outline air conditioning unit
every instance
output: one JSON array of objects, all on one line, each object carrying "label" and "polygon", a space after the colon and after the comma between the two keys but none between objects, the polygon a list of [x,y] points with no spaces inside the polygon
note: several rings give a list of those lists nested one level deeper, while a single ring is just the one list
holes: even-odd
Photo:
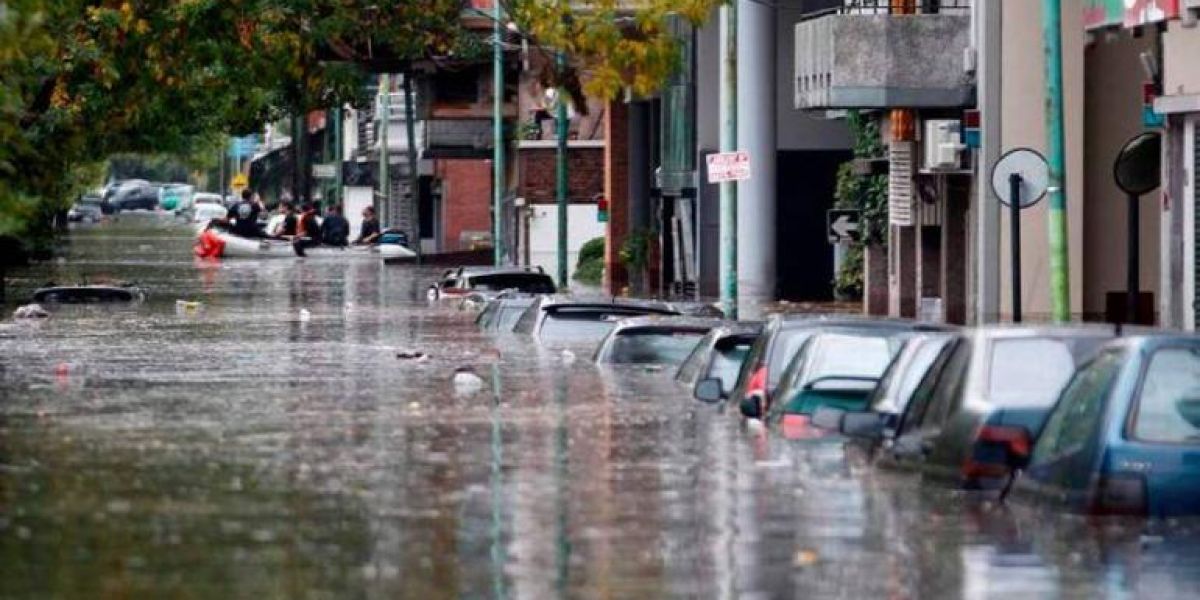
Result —
[{"label": "air conditioning unit", "polygon": [[961,121],[952,119],[925,120],[924,137],[923,171],[956,171],[961,169],[961,155],[965,147],[961,142]]}]

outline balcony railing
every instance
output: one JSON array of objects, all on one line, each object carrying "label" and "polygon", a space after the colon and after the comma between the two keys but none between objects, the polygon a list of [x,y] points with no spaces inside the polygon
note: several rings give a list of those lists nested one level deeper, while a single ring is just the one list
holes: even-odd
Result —
[{"label": "balcony railing", "polygon": [[969,14],[973,0],[846,0],[842,6],[814,12],[804,16],[805,20],[833,14],[852,15],[897,15],[962,14]]}]

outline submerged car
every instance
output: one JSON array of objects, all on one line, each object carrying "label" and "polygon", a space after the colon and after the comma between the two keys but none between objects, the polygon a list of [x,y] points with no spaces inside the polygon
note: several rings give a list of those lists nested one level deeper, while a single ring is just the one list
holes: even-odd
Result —
[{"label": "submerged car", "polygon": [[1034,440],[1057,397],[1078,366],[1091,357],[1100,346],[1114,338],[1116,331],[1113,326],[1036,327],[995,326],[976,329],[957,336],[946,359],[926,374],[900,418],[896,430],[888,433],[877,461],[881,465],[917,470],[933,480],[941,480],[965,489],[1000,490],[1009,484],[1012,473],[1026,462]]},{"label": "submerged car", "polygon": [[512,332],[514,327],[526,309],[533,304],[535,297],[528,295],[509,296],[505,295],[488,301],[476,318],[476,323],[481,331],[490,332],[507,333]]},{"label": "submerged car", "polygon": [[531,335],[541,343],[575,345],[599,343],[615,326],[618,320],[625,318],[654,315],[665,316],[676,316],[680,314],[677,310],[661,302],[614,299],[583,300],[565,296],[539,296],[523,313],[514,328],[515,332]]},{"label": "submerged car", "polygon": [[830,431],[812,425],[813,412],[823,408],[834,408],[844,410],[864,410],[885,371],[912,332],[887,327],[877,328],[856,326],[825,329],[807,339],[784,374],[773,401],[764,410],[751,399],[742,402],[744,416],[757,418],[765,412],[767,422],[780,425],[785,438],[808,438],[825,437]]},{"label": "submerged car", "polygon": [[552,294],[557,291],[553,279],[539,268],[515,267],[462,267],[445,271],[439,281],[428,288],[427,297],[431,302],[447,299],[462,299],[474,292],[495,292],[510,290],[533,294]]},{"label": "submerged car", "polygon": [[910,336],[906,339],[901,350],[891,362],[866,400],[866,410],[847,410],[831,406],[825,406],[813,411],[812,421],[815,426],[849,436],[849,443],[862,449],[868,456],[873,454],[885,430],[895,428],[902,413],[913,397],[921,381],[930,370],[944,361],[955,338],[949,333],[927,333]]},{"label": "submerged car", "polygon": [[599,364],[679,365],[688,357],[701,339],[711,330],[721,324],[720,320],[684,316],[674,317],[659,317],[626,318],[615,325],[599,345],[594,356],[594,361]]},{"label": "submerged car", "polygon": [[103,214],[102,198],[97,195],[88,194],[80,197],[68,211],[68,220],[72,222],[87,222],[96,223],[103,219]]},{"label": "submerged car", "polygon": [[680,367],[675,376],[676,381],[687,388],[697,399],[707,402],[716,403],[726,399],[733,390],[739,372],[755,341],[762,331],[762,324],[747,322],[729,324],[714,328],[700,340],[692,352]]},{"label": "submerged car", "polygon": [[1015,483],[1013,497],[1099,515],[1126,515],[1168,517],[1200,515],[1200,338],[1193,336],[1163,335],[1134,337],[1112,342],[1078,370],[1062,393],[1034,447],[1027,467]]},{"label": "submerged car", "polygon": [[737,385],[730,396],[731,400],[738,402],[749,401],[758,405],[761,409],[769,405],[781,381],[783,374],[803,345],[809,338],[824,329],[839,328],[851,328],[884,329],[899,332],[939,331],[948,329],[944,326],[899,319],[874,319],[844,315],[825,316],[821,315],[776,315],[767,322],[762,333],[756,341],[739,374]]}]

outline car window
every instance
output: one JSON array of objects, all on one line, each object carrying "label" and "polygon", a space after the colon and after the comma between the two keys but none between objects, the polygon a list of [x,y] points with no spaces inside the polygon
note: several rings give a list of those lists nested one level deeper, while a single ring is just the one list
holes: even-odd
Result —
[{"label": "car window", "polygon": [[768,388],[774,390],[778,385],[789,364],[797,354],[804,342],[812,336],[815,331],[807,329],[784,329],[779,331],[769,351],[768,374]]},{"label": "car window", "polygon": [[959,342],[948,356],[945,363],[935,372],[931,371],[928,386],[923,381],[914,394],[913,412],[904,420],[903,431],[937,428],[941,426],[956,407],[965,384],[971,356],[971,344],[964,340]]},{"label": "car window", "polygon": [[823,378],[834,377],[877,379],[887,367],[902,342],[888,337],[857,335],[825,334],[814,339],[814,345],[808,353],[809,359],[802,384],[806,384]]},{"label": "car window", "polygon": [[535,326],[540,315],[543,311],[539,302],[536,302],[529,307],[524,309],[513,328],[513,332],[528,333],[533,333]]},{"label": "car window", "polygon": [[1034,460],[1071,453],[1079,449],[1091,438],[1103,413],[1104,402],[1112,388],[1124,360],[1124,350],[1114,349],[1102,353],[1079,369],[1064,389],[1043,430]]},{"label": "car window", "polygon": [[527,307],[518,305],[505,305],[500,308],[497,315],[493,316],[492,320],[494,324],[491,329],[506,332],[511,332]]},{"label": "car window", "polygon": [[680,364],[696,346],[704,332],[696,331],[662,330],[635,330],[626,332],[619,332],[613,340],[608,362],[616,364]]},{"label": "car window", "polygon": [[987,400],[997,406],[1007,408],[1042,408],[1051,406],[1075,370],[1075,363],[1069,343],[1063,340],[1044,338],[1022,338],[1018,339],[1000,339],[993,342],[991,349]]},{"label": "car window", "polygon": [[721,379],[722,389],[727,393],[732,393],[743,363],[750,351],[752,343],[748,341],[739,341],[735,343],[719,344],[713,354],[707,377]]},{"label": "car window", "polygon": [[911,341],[909,346],[891,362],[873,393],[870,405],[875,412],[897,414],[903,411],[928,373],[943,357],[950,346],[948,339]]},{"label": "car window", "polygon": [[555,292],[555,287],[552,280],[546,275],[527,273],[506,273],[502,274],[481,275],[470,278],[468,286],[473,290],[488,291],[500,291],[512,289],[535,294],[551,294]]},{"label": "car window", "polygon": [[739,372],[737,381],[735,385],[734,389],[743,391],[748,384],[749,379],[764,359],[769,341],[773,336],[773,332],[778,330],[778,324],[771,323],[766,326],[763,332],[754,342]]},{"label": "car window", "polygon": [[711,346],[711,334],[696,344],[686,359],[684,360],[676,374],[675,379],[680,382],[685,383],[690,383],[698,380],[701,370],[709,355],[709,349]]},{"label": "car window", "polygon": [[1151,442],[1186,443],[1200,443],[1200,348],[1161,348],[1152,354],[1144,374],[1133,424],[1133,435],[1138,439]]},{"label": "car window", "polygon": [[548,313],[543,321],[539,335],[543,341],[575,341],[600,340],[611,331],[616,324],[615,320],[610,320],[603,313],[566,311]]}]

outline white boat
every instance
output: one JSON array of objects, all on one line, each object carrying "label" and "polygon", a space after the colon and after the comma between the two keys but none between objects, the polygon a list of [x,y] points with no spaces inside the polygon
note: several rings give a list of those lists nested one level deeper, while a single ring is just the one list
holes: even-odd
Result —
[{"label": "white boat", "polygon": [[[297,255],[290,241],[274,239],[248,238],[214,228],[207,228],[200,236],[209,235],[220,241],[222,248],[219,256],[223,258],[296,258]],[[399,244],[379,244],[373,245],[340,247],[330,246],[317,246],[305,249],[305,256],[312,258],[338,258],[343,259],[366,258],[395,258],[416,256],[413,251]]]}]

